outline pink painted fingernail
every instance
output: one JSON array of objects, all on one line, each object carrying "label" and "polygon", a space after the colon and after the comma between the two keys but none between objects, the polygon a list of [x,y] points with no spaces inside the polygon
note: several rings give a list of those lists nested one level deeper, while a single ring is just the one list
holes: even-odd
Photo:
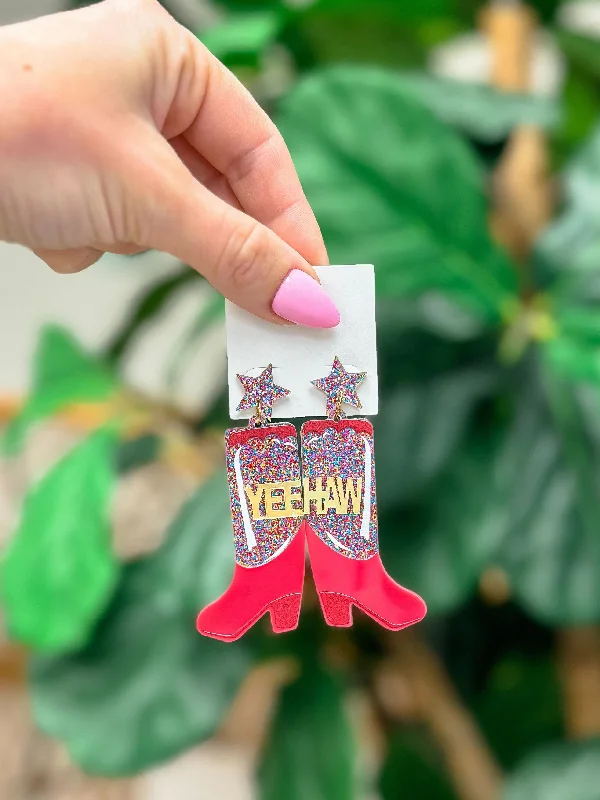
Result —
[{"label": "pink painted fingernail", "polygon": [[323,328],[331,328],[337,326],[340,321],[340,314],[334,303],[321,285],[302,270],[294,269],[285,278],[273,299],[272,308],[275,314],[291,322],[308,327]]}]

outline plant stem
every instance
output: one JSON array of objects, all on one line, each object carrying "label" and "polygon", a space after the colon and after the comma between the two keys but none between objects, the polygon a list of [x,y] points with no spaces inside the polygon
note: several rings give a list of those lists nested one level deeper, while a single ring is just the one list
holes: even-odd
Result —
[{"label": "plant stem", "polygon": [[0,631],[0,686],[24,686],[26,682],[27,654],[25,648],[19,645],[15,644],[3,639],[3,635]]},{"label": "plant stem", "polygon": [[411,696],[417,707],[421,718],[427,725],[445,760],[448,772],[458,797],[462,800],[498,800],[502,790],[503,776],[494,756],[469,710],[464,706],[439,657],[415,631],[409,630],[389,635],[388,642],[395,665],[402,679],[409,684]]},{"label": "plant stem", "polygon": [[575,739],[600,735],[600,628],[595,625],[564,628],[558,631],[557,638],[558,659],[564,700],[565,730],[568,737]]},{"label": "plant stem", "polygon": [[530,84],[533,49],[533,37],[536,21],[532,10],[521,2],[491,2],[483,9],[480,20],[481,26],[489,38],[491,49],[491,83],[503,91],[524,92],[530,90]]},{"label": "plant stem", "polygon": [[[492,180],[493,209],[490,222],[494,235],[520,264],[526,260],[537,237],[551,218],[554,202],[552,185],[548,177],[548,159],[545,133],[534,126],[523,126],[513,130]],[[532,65],[534,57],[536,19],[532,10],[522,3],[493,2],[486,7],[481,16],[481,25],[489,40],[492,60],[491,81],[496,88],[510,92],[531,92]],[[524,297],[530,295],[528,276],[522,273]]]}]

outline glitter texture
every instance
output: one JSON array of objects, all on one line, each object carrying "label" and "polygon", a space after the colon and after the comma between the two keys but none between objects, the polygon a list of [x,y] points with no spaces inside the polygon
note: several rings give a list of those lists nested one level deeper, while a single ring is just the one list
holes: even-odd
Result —
[{"label": "glitter texture", "polygon": [[[258,428],[229,429],[225,435],[227,472],[230,491],[231,510],[237,563],[246,567],[256,567],[264,564],[290,542],[302,523],[303,517],[287,517],[276,519],[251,519],[251,506],[245,493],[246,486],[255,492],[260,485],[267,482],[276,483],[301,479],[297,438],[295,428],[287,422]],[[301,506],[301,494],[296,505]],[[260,511],[265,512],[263,500]]]},{"label": "glitter texture", "polygon": [[290,393],[289,390],[274,384],[271,363],[267,368],[256,378],[238,374],[237,377],[244,389],[245,394],[237,407],[237,411],[247,410],[256,407],[256,416],[251,418],[249,424],[252,428],[258,421],[262,424],[271,422],[273,404]]},{"label": "glitter texture", "polygon": [[343,479],[362,479],[362,496],[360,502],[360,514],[338,514],[331,508],[323,515],[316,514],[313,504],[305,519],[313,530],[326,544],[337,552],[349,558],[365,560],[375,555],[378,551],[377,517],[375,485],[375,463],[373,445],[373,429],[368,420],[359,419],[337,421],[333,420],[309,421],[302,426],[301,439],[303,476],[310,479],[311,485],[323,477],[339,477]]},{"label": "glitter texture", "polygon": [[331,371],[328,376],[311,382],[314,386],[326,395],[326,412],[328,418],[342,418],[347,416],[341,407],[342,403],[361,409],[360,399],[357,394],[357,387],[365,377],[367,373],[348,373],[336,355]]}]

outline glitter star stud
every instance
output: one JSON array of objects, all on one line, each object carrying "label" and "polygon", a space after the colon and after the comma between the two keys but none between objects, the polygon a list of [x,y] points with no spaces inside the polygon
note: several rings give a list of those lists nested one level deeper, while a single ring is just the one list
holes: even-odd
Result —
[{"label": "glitter star stud", "polygon": [[326,408],[328,419],[339,419],[346,416],[342,408],[342,404],[347,404],[359,409],[362,407],[356,389],[366,376],[366,372],[356,373],[348,373],[337,356],[334,360],[331,372],[328,376],[311,382],[314,386],[326,395]]},{"label": "glitter star stud", "polygon": [[256,412],[250,421],[250,426],[271,422],[273,404],[290,393],[289,390],[275,384],[273,380],[273,367],[270,363],[258,377],[254,378],[244,375],[238,374],[237,377],[244,389],[244,396],[237,407],[237,411],[245,410],[256,407]]}]

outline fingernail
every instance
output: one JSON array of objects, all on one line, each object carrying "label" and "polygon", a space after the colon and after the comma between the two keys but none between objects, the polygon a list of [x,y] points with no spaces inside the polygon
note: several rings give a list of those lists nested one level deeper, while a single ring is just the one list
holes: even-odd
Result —
[{"label": "fingernail", "polygon": [[272,308],[275,314],[291,322],[308,327],[323,328],[331,328],[337,326],[340,321],[339,311],[329,296],[319,283],[302,270],[294,269],[285,278],[273,299]]}]

